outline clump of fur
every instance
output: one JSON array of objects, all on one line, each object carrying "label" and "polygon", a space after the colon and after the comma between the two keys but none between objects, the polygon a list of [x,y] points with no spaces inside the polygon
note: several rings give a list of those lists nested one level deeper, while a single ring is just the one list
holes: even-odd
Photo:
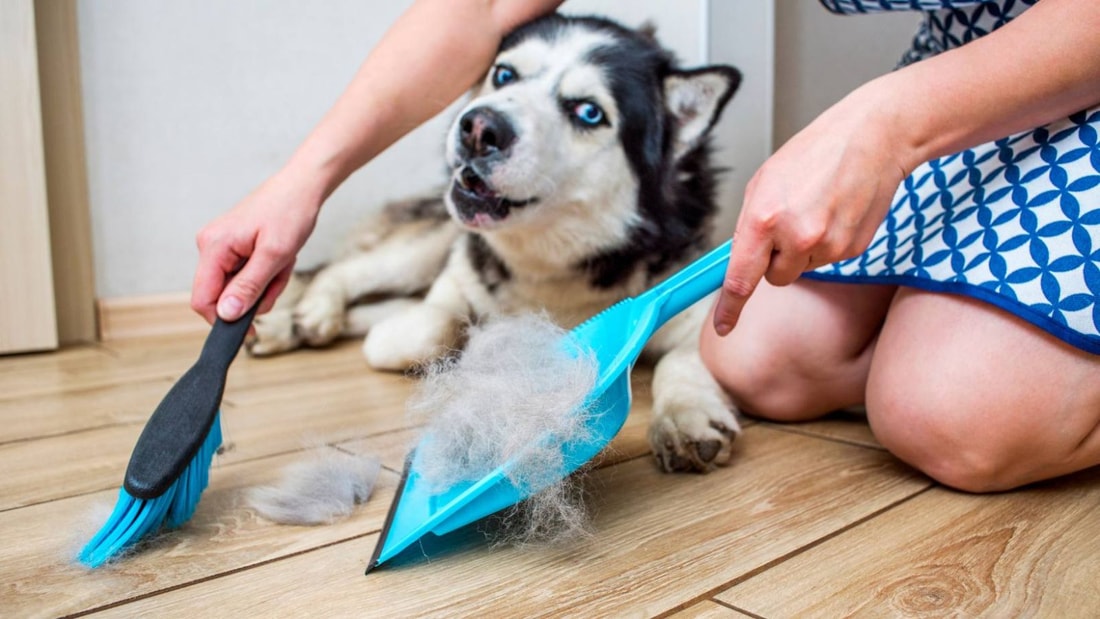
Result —
[{"label": "clump of fur", "polygon": [[515,506],[505,511],[494,537],[499,545],[521,546],[565,543],[589,536],[589,514],[583,497],[584,487],[577,476],[554,483]]},{"label": "clump of fur", "polygon": [[252,489],[248,496],[248,505],[266,519],[280,524],[303,525],[329,524],[350,516],[357,505],[366,501],[372,493],[380,468],[380,462],[374,458],[353,455],[331,448],[321,450],[311,459],[292,463],[283,470],[281,480],[277,485]]},{"label": "clump of fur", "polygon": [[476,481],[505,463],[514,462],[506,472],[511,482],[521,489],[540,491],[508,514],[505,535],[511,542],[563,541],[585,530],[587,515],[574,479],[558,479],[563,465],[562,444],[589,439],[585,402],[596,381],[596,361],[588,354],[577,355],[565,345],[568,334],[542,314],[501,317],[471,329],[462,356],[433,364],[407,407],[414,420],[428,423],[418,450],[418,473],[436,492],[462,482]]}]

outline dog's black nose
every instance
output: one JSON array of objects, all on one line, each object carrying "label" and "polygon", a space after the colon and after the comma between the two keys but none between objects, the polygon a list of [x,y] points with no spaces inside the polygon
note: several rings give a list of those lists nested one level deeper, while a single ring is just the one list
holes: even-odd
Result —
[{"label": "dog's black nose", "polygon": [[470,157],[482,157],[504,151],[514,142],[516,135],[512,126],[505,116],[488,107],[479,107],[469,111],[460,118],[459,124],[461,143],[466,155]]}]

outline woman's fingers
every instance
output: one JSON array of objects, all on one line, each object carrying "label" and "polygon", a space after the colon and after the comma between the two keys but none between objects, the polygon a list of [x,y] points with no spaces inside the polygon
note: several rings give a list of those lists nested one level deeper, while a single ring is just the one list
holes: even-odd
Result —
[{"label": "woman's fingers", "polygon": [[768,282],[776,286],[784,286],[792,283],[798,279],[802,273],[811,268],[811,255],[807,252],[801,252],[781,249],[773,252],[770,262],[765,272],[765,277]]},{"label": "woman's fingers", "polygon": [[224,286],[226,274],[216,265],[213,257],[201,253],[192,288],[191,305],[192,309],[204,318],[207,322],[212,324],[216,316],[216,306],[218,298]]},{"label": "woman's fingers", "polygon": [[271,280],[261,301],[258,313],[262,314],[271,310],[280,294],[286,287],[292,275],[296,259],[291,258],[291,262],[285,267]]},{"label": "woman's fingers", "polygon": [[220,223],[216,222],[199,233],[197,240],[199,251],[199,258],[192,289],[191,307],[212,325],[217,315],[217,304],[229,278],[240,266],[242,260],[241,253],[235,250],[228,239],[216,231]]},{"label": "woman's fingers", "polygon": [[730,332],[736,324],[745,304],[763,277],[770,263],[772,252],[771,240],[753,229],[735,232],[728,268],[714,312],[714,327],[719,336],[724,336]]},{"label": "woman's fingers", "polygon": [[[266,250],[261,246],[255,250],[238,273],[232,276],[220,297],[217,306],[217,314],[223,321],[232,321],[237,319],[258,302],[273,280],[293,263],[293,255],[287,256],[278,251]],[[282,285],[286,285],[284,277]],[[274,297],[269,299],[273,303]]]}]

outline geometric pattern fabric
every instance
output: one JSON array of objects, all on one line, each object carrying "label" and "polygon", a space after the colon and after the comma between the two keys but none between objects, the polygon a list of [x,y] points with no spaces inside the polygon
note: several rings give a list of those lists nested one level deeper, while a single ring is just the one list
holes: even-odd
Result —
[{"label": "geometric pattern fabric", "polygon": [[[808,272],[803,276],[815,280],[894,284],[971,296],[1000,307],[1083,350],[1100,355],[1100,105],[1053,123],[927,162],[905,179],[894,196],[892,207],[866,251],[859,256]],[[820,0],[831,10],[848,13],[901,8],[931,8],[911,49],[903,59],[902,64],[963,44],[1002,25],[1034,2],[952,2],[921,0],[859,2],[855,0]]]}]

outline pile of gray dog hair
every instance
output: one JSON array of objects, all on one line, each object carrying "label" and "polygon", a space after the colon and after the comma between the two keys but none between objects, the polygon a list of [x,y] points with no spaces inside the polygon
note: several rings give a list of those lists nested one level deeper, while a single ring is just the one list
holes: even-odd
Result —
[{"label": "pile of gray dog hair", "polygon": [[[406,408],[412,422],[426,425],[418,449],[417,472],[433,491],[441,491],[460,483],[477,481],[505,463],[514,463],[506,470],[509,481],[532,496],[503,515],[501,529],[494,534],[496,543],[514,545],[563,542],[583,536],[587,532],[588,515],[577,476],[560,477],[563,461],[562,444],[587,438],[589,433],[584,405],[598,375],[594,357],[573,354],[563,343],[568,334],[542,314],[525,314],[511,317],[499,317],[470,328],[467,343],[461,355],[431,363]],[[325,524],[341,519],[369,497],[378,471],[378,461],[332,453],[331,448],[325,457],[288,468],[280,485],[253,490],[249,504],[266,519],[287,524]]]},{"label": "pile of gray dog hair", "polygon": [[460,483],[478,480],[505,463],[514,462],[505,472],[512,484],[525,492],[537,491],[520,505],[506,513],[497,542],[512,544],[559,542],[575,538],[586,531],[588,518],[576,477],[560,478],[564,459],[560,445],[589,437],[584,404],[597,379],[597,366],[592,356],[574,356],[563,343],[569,334],[540,313],[497,318],[472,328],[462,356],[433,364],[407,408],[413,420],[428,423],[418,453],[417,470],[430,487],[439,491]]}]

